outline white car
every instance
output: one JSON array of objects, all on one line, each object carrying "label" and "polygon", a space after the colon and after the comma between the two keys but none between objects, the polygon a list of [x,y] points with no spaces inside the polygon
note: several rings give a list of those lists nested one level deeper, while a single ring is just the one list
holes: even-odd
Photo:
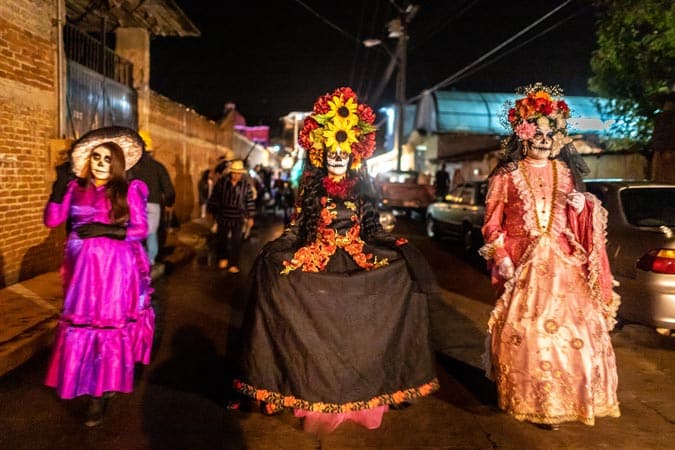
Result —
[{"label": "white car", "polygon": [[481,230],[485,215],[485,199],[487,191],[487,180],[462,183],[451,190],[444,198],[429,205],[426,211],[426,228],[427,236],[433,238],[447,237],[461,242],[466,252],[472,252],[481,246],[483,242]]}]

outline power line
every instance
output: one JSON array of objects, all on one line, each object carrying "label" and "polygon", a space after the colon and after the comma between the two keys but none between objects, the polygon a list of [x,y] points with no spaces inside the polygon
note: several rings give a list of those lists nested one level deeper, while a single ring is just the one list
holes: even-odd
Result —
[{"label": "power line", "polygon": [[453,83],[473,74],[487,67],[500,60],[504,57],[516,51],[542,36],[552,31],[572,19],[578,16],[588,8],[588,5],[580,10],[573,14],[572,14],[547,28],[539,33],[516,46],[507,50],[493,59],[484,63],[461,75],[456,78]]},{"label": "power line", "polygon": [[438,33],[446,27],[451,23],[457,20],[461,17],[476,4],[483,0],[468,0],[465,5],[460,5],[458,12],[445,19],[439,24],[438,24],[430,31],[413,45],[410,46],[409,53],[424,45],[432,37]]},{"label": "power line", "polygon": [[347,38],[360,44],[361,43],[358,38],[352,35],[338,26],[334,24],[309,6],[301,0],[294,0],[315,16],[320,20]]},{"label": "power line", "polygon": [[500,50],[550,17],[573,1],[574,0],[567,0],[525,28],[466,66],[440,82],[428,89],[426,89],[416,96],[408,99],[406,103],[411,103],[417,101],[426,93],[431,93],[452,83],[466,72],[469,71]]}]

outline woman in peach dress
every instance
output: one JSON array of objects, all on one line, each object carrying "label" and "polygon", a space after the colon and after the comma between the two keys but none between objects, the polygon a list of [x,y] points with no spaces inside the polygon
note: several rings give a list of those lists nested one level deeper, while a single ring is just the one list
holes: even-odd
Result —
[{"label": "woman in peach dress", "polygon": [[614,325],[619,299],[612,289],[613,283],[605,248],[606,212],[596,197],[583,191],[582,173],[587,169],[566,135],[567,103],[554,97],[561,94],[559,88],[549,88],[538,83],[523,89],[525,97],[517,100],[507,117],[514,134],[508,139],[504,158],[490,175],[483,233],[486,245],[479,251],[488,261],[499,297],[489,319],[485,360],[488,377],[496,381],[499,407],[519,419],[557,430],[561,422],[576,421],[593,426],[596,417],[621,415],[616,393],[618,381],[615,358],[609,334]]}]

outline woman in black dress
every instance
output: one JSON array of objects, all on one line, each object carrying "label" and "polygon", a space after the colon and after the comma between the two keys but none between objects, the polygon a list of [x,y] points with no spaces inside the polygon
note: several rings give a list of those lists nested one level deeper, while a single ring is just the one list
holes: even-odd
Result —
[{"label": "woman in black dress", "polygon": [[305,429],[309,431],[330,431],[345,420],[353,420],[369,428],[377,428],[389,406],[401,406],[438,389],[429,339],[428,298],[438,292],[431,270],[421,254],[404,239],[398,239],[382,230],[376,208],[376,195],[362,163],[372,154],[375,144],[374,113],[369,106],[357,102],[356,94],[349,88],[341,88],[318,99],[300,134],[299,143],[308,151],[294,218],[282,236],[266,245],[254,264],[252,294],[244,320],[240,372],[234,383],[235,390],[264,404],[269,414],[293,407],[296,416],[305,418]]}]

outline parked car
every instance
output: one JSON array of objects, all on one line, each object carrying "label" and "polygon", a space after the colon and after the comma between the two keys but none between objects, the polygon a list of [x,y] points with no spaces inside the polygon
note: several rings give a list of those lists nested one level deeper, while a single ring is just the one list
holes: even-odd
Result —
[{"label": "parked car", "polygon": [[619,326],[627,321],[639,323],[660,329],[665,334],[670,334],[675,327],[675,184],[611,179],[613,180],[586,180],[587,190],[599,198],[608,212],[607,239],[607,249],[613,275],[620,284],[616,289],[622,298],[618,314],[621,320]]},{"label": "parked car", "polygon": [[434,187],[429,184],[422,184],[418,182],[419,173],[416,171],[388,171],[377,175],[375,179],[375,184],[378,190],[380,197],[380,208],[391,211],[394,213],[409,213],[413,211],[420,213],[423,218],[428,205],[434,201]]},{"label": "parked car", "polygon": [[429,205],[426,212],[426,231],[428,236],[432,238],[448,237],[462,242],[464,249],[468,252],[475,250],[481,246],[483,242],[481,230],[485,215],[485,199],[488,185],[486,180],[461,183],[451,190],[444,198]]}]

